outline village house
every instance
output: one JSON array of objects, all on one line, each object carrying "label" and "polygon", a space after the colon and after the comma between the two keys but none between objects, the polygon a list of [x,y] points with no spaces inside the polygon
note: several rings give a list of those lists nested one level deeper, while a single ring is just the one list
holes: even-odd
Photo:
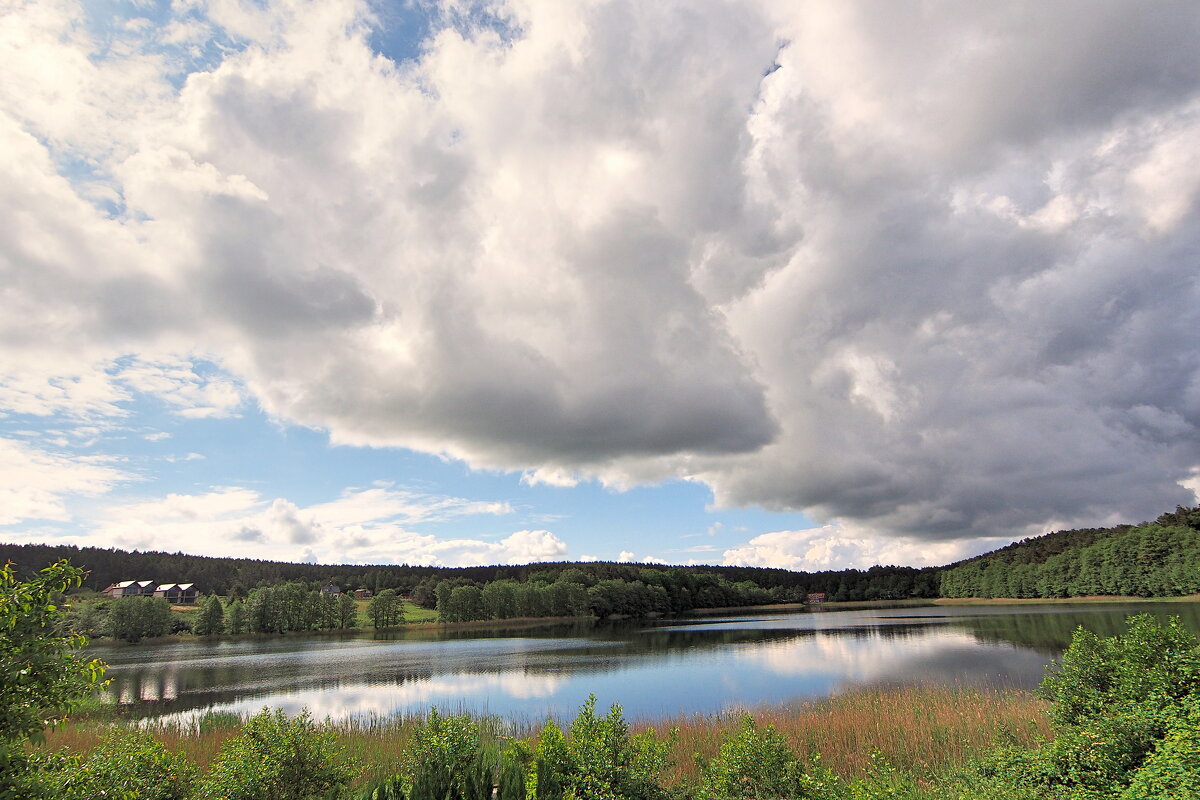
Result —
[{"label": "village house", "polygon": [[365,588],[359,588],[354,591],[354,595],[355,599],[370,599],[373,595],[372,590]]},{"label": "village house", "polygon": [[193,583],[179,584],[158,584],[154,581],[146,580],[138,581],[132,579],[111,584],[100,593],[115,600],[125,597],[158,597],[167,599],[171,603],[177,605],[188,605],[197,603],[198,591]]},{"label": "village house", "polygon": [[196,603],[198,593],[193,582],[184,584],[162,584],[155,589],[154,596],[166,599],[173,605],[191,605]]},{"label": "village house", "polygon": [[154,596],[155,588],[155,582],[148,580],[141,581],[131,580],[111,584],[102,591],[103,595],[116,599],[123,597],[144,596]]},{"label": "village house", "polygon": [[342,594],[340,587],[332,583],[321,587],[319,591],[323,594],[336,595]]}]

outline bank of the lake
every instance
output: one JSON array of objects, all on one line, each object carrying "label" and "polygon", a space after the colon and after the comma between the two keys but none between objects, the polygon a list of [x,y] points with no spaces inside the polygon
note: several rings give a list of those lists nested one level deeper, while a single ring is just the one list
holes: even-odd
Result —
[{"label": "bank of the lake", "polygon": [[[911,687],[892,689],[859,690],[817,702],[796,702],[774,707],[731,709],[715,714],[683,714],[658,718],[638,717],[631,719],[631,731],[678,732],[671,744],[671,763],[666,776],[669,784],[696,780],[697,757],[714,758],[722,742],[738,731],[747,712],[761,725],[773,725],[804,760],[819,752],[823,763],[842,778],[851,779],[865,775],[877,750],[894,767],[924,779],[964,765],[999,744],[1035,745],[1050,734],[1046,703],[1026,691],[991,691],[946,687]],[[342,744],[362,767],[361,784],[393,774],[425,713],[393,717],[343,721],[332,726]],[[147,728],[172,751],[182,753],[206,769],[224,742],[239,732],[241,722],[235,715],[212,716],[196,727],[172,723],[149,724]],[[47,748],[78,753],[88,752],[114,724],[109,717],[79,717],[47,732]],[[484,724],[499,736],[535,739],[540,720],[492,718]]]}]

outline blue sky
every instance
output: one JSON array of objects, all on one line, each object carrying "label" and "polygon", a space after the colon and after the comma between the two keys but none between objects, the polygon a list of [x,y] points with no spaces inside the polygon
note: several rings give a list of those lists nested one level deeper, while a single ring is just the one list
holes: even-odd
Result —
[{"label": "blue sky", "polygon": [[1194,267],[1199,253],[1200,17],[1192,3],[1164,3],[1151,20],[1136,3],[1024,3],[949,9],[927,4],[691,2],[256,0],[27,2],[0,21],[0,538],[300,560],[461,564],[590,558],[821,568],[941,564],[1050,529],[1141,520],[1196,499],[1200,486],[1200,288]]}]

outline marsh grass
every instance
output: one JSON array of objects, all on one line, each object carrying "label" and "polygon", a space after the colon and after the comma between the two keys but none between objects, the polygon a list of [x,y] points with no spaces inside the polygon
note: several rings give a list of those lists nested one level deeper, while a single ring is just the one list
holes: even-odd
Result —
[{"label": "marsh grass", "polygon": [[[790,704],[775,708],[760,708],[749,712],[760,726],[773,725],[803,761],[819,752],[823,765],[845,779],[863,777],[872,765],[872,753],[878,751],[890,765],[919,778],[931,777],[970,762],[992,748],[1003,745],[1035,746],[1050,735],[1048,704],[1026,692],[992,692],[961,688],[922,687],[857,691],[819,702]],[[639,721],[635,728],[654,727],[657,731],[679,728],[669,782],[690,781],[699,777],[695,754],[705,759],[715,757],[723,741],[739,729],[744,711],[694,716],[671,720]]]},{"label": "marsh grass", "polygon": [[[824,765],[847,780],[865,775],[872,762],[872,752],[877,750],[890,765],[921,780],[966,764],[998,745],[1034,746],[1050,735],[1046,703],[1025,692],[991,692],[972,689],[928,687],[857,691],[823,701],[750,710],[758,725],[774,725],[803,761],[818,752]],[[423,714],[348,720],[331,724],[345,750],[361,765],[357,785],[396,774],[416,728],[425,719]],[[700,775],[696,755],[705,760],[718,754],[721,743],[740,728],[744,710],[632,721],[633,733],[653,728],[662,736],[676,729],[666,783],[694,783]],[[149,723],[145,725],[170,751],[182,753],[206,770],[226,740],[239,733],[243,719],[231,713],[208,713],[191,723]],[[98,718],[78,718],[47,732],[47,747],[81,753],[90,751],[114,722]],[[499,743],[513,739],[535,740],[543,723],[489,717],[478,720],[485,739]]]}]

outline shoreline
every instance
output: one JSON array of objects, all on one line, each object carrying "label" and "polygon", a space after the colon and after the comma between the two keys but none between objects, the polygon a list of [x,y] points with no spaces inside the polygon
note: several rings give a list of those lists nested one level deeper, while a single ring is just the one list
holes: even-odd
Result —
[{"label": "shoreline", "polygon": [[1177,603],[1200,602],[1200,593],[1191,595],[1150,597],[1111,595],[1095,595],[1060,598],[940,598],[931,601],[933,605],[1021,605],[1044,604],[1060,605],[1075,604],[1159,603]]}]

